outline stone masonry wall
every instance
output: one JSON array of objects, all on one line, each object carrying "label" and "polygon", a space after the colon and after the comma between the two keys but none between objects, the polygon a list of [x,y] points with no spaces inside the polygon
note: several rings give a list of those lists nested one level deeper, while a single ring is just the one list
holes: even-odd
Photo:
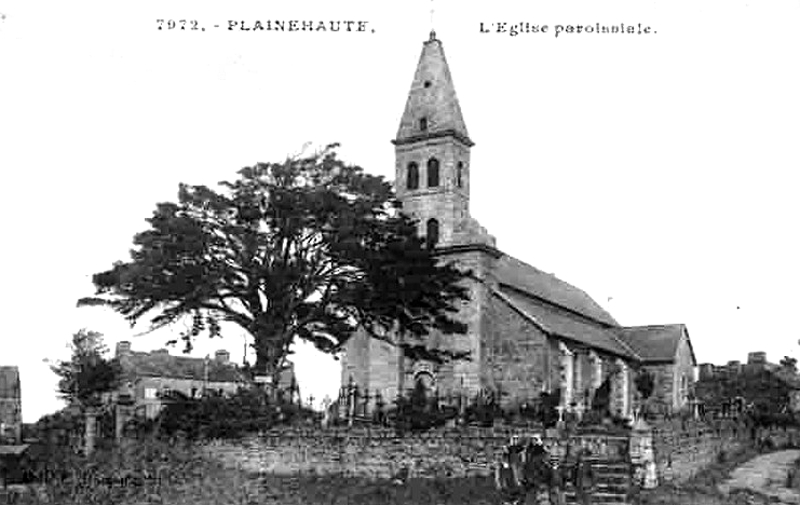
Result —
[{"label": "stone masonry wall", "polygon": [[[346,343],[342,369],[341,384],[347,384],[352,380],[363,391],[367,390],[372,394],[379,392],[385,401],[392,402],[402,387],[406,392],[413,388],[416,373],[422,369],[432,374],[435,388],[443,395],[459,393],[473,396],[485,385],[480,374],[484,348],[479,340],[482,329],[483,312],[487,297],[487,288],[483,283],[468,279],[463,282],[469,288],[469,299],[457,304],[458,312],[451,316],[467,325],[467,333],[463,335],[444,335],[437,331],[431,331],[426,340],[431,345],[456,351],[470,351],[470,359],[447,362],[441,365],[430,363],[415,363],[400,356],[397,348],[368,336],[364,331],[359,331]],[[472,271],[475,276],[482,278],[490,260],[489,255],[482,250],[442,254],[443,261],[455,261],[460,268]],[[374,401],[369,407],[371,411],[374,406]]]},{"label": "stone masonry wall", "polygon": [[731,454],[753,443],[751,430],[742,424],[729,420],[716,421],[712,424],[698,421],[685,421],[674,419],[670,421],[662,421],[653,426],[653,439],[652,443],[659,482],[681,482],[690,478],[720,457],[720,453]]},{"label": "stone masonry wall", "polygon": [[542,391],[547,389],[548,385],[547,371],[550,367],[547,358],[550,351],[546,336],[538,329],[526,321],[499,298],[492,297],[486,307],[484,328],[486,384],[494,388],[499,388],[508,395],[502,401],[511,403],[538,398]]},{"label": "stone masonry wall", "polygon": [[660,364],[656,365],[647,365],[642,368],[652,375],[654,388],[651,397],[647,400],[648,408],[656,412],[664,414],[674,412],[674,399],[676,395],[673,364]]},{"label": "stone masonry wall", "polygon": [[[204,448],[209,454],[223,461],[226,465],[250,471],[285,475],[309,473],[326,474],[338,474],[371,478],[389,478],[402,468],[407,466],[410,477],[458,477],[490,475],[502,450],[512,433],[530,437],[532,430],[504,428],[476,428],[441,430],[420,434],[399,436],[389,429],[363,429],[333,430],[313,429],[269,432],[237,442],[215,441],[207,444]],[[567,450],[588,447],[596,455],[607,460],[626,462],[628,458],[628,437],[592,434],[574,436],[568,439],[545,438],[545,444],[553,454],[563,458]]]},{"label": "stone masonry wall", "polygon": [[[675,363],[651,364],[642,367],[654,376],[654,389],[652,397],[648,401],[650,407],[661,413],[676,413],[687,405],[687,396],[691,389],[694,381],[694,363],[688,342],[685,337],[681,341],[676,352]],[[681,377],[686,377],[686,389],[681,388]]]}]

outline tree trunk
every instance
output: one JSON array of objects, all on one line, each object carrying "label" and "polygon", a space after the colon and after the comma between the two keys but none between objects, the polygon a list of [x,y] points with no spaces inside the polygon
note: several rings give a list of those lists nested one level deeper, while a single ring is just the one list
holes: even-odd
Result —
[{"label": "tree trunk", "polygon": [[284,341],[283,334],[285,329],[282,324],[273,322],[276,318],[264,318],[268,320],[257,325],[253,333],[254,335],[256,355],[255,374],[269,378],[268,389],[270,399],[275,400],[280,383],[281,372],[280,367],[285,356],[283,341]]},{"label": "tree trunk", "polygon": [[97,428],[96,430],[97,412],[92,408],[87,408],[85,415],[85,454],[88,458],[93,453],[95,448],[96,434]]}]

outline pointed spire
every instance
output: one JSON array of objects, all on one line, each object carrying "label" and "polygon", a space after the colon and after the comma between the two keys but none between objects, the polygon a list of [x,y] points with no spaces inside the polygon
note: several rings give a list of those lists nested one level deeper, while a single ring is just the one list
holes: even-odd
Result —
[{"label": "pointed spire", "polygon": [[432,29],[428,40],[424,42],[422,51],[412,83],[405,108],[394,144],[398,145],[425,139],[447,136],[455,137],[468,146],[472,146],[473,142],[469,138],[441,41],[437,39],[435,31]]}]

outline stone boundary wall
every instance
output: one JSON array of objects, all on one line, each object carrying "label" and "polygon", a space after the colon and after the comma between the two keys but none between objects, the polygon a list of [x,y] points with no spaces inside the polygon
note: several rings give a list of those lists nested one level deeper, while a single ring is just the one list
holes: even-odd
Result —
[{"label": "stone boundary wall", "polygon": [[800,438],[799,430],[777,428],[752,430],[749,426],[729,420],[716,421],[710,424],[700,421],[689,421],[673,420],[660,422],[652,425],[652,446],[659,483],[673,482],[677,483],[687,480],[709,465],[735,452],[755,444],[758,439],[769,439],[774,448],[796,445]]},{"label": "stone boundary wall", "polygon": [[[218,440],[204,444],[203,448],[209,454],[223,461],[227,466],[240,468],[247,471],[282,475],[305,474],[337,474],[370,478],[389,478],[405,467],[409,468],[409,477],[466,477],[491,475],[498,457],[512,434],[528,437],[542,431],[507,428],[482,428],[450,429],[400,436],[391,430],[358,428],[344,429],[307,428],[267,432],[235,442]],[[627,463],[629,458],[628,436],[597,433],[575,435],[563,439],[550,433],[542,438],[551,453],[563,459],[567,452],[583,447],[589,448],[596,457],[606,460]]]}]

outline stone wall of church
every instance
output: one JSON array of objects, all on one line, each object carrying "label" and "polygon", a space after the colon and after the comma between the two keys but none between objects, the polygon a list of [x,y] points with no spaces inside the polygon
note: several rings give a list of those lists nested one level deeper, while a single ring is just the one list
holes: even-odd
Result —
[{"label": "stone wall of church", "polygon": [[[676,408],[681,409],[686,405],[688,393],[692,390],[695,377],[694,369],[695,363],[692,358],[692,352],[688,340],[684,337],[679,344],[676,356],[675,372],[676,380],[676,386],[678,389],[679,395],[676,396]],[[681,392],[681,377],[686,377],[686,386]]]},{"label": "stone wall of church", "polygon": [[[481,337],[485,329],[485,323],[488,306],[489,294],[486,284],[472,280],[468,280],[470,300],[462,302],[459,312],[454,316],[468,326],[468,333],[464,335],[438,335],[438,340],[442,345],[453,350],[470,352],[470,360],[464,360],[447,363],[440,367],[437,377],[440,392],[444,394],[462,392],[472,396],[486,383],[481,375],[481,365],[486,349]],[[491,266],[492,257],[486,252],[476,250],[443,256],[444,261],[458,260],[459,268],[472,271],[473,275],[480,279],[484,279]]]},{"label": "stone wall of church", "polygon": [[364,331],[359,330],[356,334],[352,336],[344,346],[344,353],[342,357],[342,366],[341,385],[347,385],[352,377],[355,383],[361,385],[369,384],[368,374],[370,359],[370,340]]},{"label": "stone wall of church", "polygon": [[[413,388],[417,374],[424,371],[430,373],[434,380],[433,386],[443,395],[458,393],[473,396],[487,383],[481,375],[481,356],[485,351],[479,337],[483,331],[488,294],[488,289],[485,284],[472,280],[466,280],[469,290],[469,300],[460,302],[459,312],[452,316],[468,325],[467,333],[462,335],[445,335],[434,331],[426,337],[428,343],[433,346],[471,353],[470,360],[453,361],[443,364],[413,362],[400,357],[396,347],[369,337],[365,332],[360,331],[345,345],[345,354],[342,360],[342,385],[347,385],[351,377],[361,391],[368,390],[372,396],[378,391],[386,401],[392,402],[401,389],[407,391]],[[490,267],[492,257],[480,249],[441,256],[444,261],[457,261],[460,268],[469,270],[479,278],[483,278]]]},{"label": "stone wall of church", "polygon": [[657,365],[647,365],[642,367],[642,370],[652,375],[654,387],[652,396],[647,401],[647,408],[656,412],[665,413],[674,411],[675,383],[674,365],[670,364],[659,364]]},{"label": "stone wall of church", "polygon": [[[675,362],[644,366],[643,369],[652,374],[654,381],[654,389],[652,397],[648,401],[649,407],[659,412],[677,412],[686,405],[688,392],[692,389],[694,381],[694,363],[692,359],[691,350],[685,337],[679,344]],[[681,382],[683,376],[686,382],[684,387]]]},{"label": "stone wall of church", "polygon": [[391,344],[370,337],[369,345],[370,359],[368,368],[367,385],[370,394],[373,395],[377,392],[388,402],[392,402],[399,392],[399,386],[398,381],[401,359],[399,349]]},{"label": "stone wall of church", "polygon": [[[419,221],[419,233],[424,236],[426,232],[426,220],[435,217],[440,223],[440,245],[450,245],[457,225],[461,221],[468,218],[469,172],[468,168],[462,169],[462,187],[458,188],[456,182],[456,167],[459,160],[465,168],[469,166],[469,149],[454,138],[445,137],[429,139],[418,143],[397,146],[396,151],[396,176],[397,192],[403,203],[403,211]],[[436,158],[439,162],[439,186],[427,188],[427,163],[430,158]],[[407,167],[410,162],[418,163],[419,171],[419,189],[407,191]]]},{"label": "stone wall of church", "polygon": [[490,388],[499,389],[510,395],[502,400],[507,403],[512,404],[536,398],[548,387],[547,371],[551,368],[548,362],[549,347],[547,337],[499,298],[492,297],[487,304],[483,331],[486,350],[484,358],[485,382]]}]

